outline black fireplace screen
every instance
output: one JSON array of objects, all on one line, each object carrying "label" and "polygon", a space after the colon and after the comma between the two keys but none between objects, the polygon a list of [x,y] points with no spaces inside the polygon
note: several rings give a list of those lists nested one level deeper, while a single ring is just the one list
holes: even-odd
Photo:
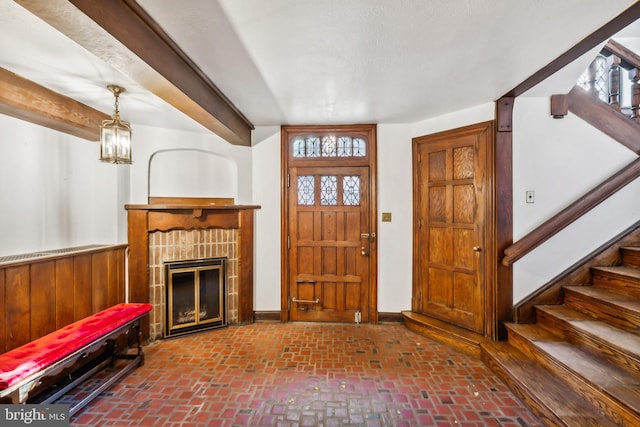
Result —
[{"label": "black fireplace screen", "polygon": [[165,337],[170,337],[202,330],[226,326],[225,300],[226,290],[226,275],[225,270],[226,258],[211,258],[207,259],[172,262],[166,264],[166,309],[165,314],[166,320]]}]

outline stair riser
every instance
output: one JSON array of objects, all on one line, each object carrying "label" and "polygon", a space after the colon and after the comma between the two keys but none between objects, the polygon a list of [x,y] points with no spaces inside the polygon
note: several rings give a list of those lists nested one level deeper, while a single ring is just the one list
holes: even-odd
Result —
[{"label": "stair riser", "polygon": [[636,333],[640,333],[640,313],[625,311],[621,311],[619,307],[612,306],[605,302],[565,290],[564,302],[566,305],[598,318],[620,328]]},{"label": "stair riser", "polygon": [[595,407],[618,423],[625,425],[635,425],[638,421],[638,415],[628,408],[622,405],[601,392],[596,388],[587,383],[584,379],[563,365],[559,364],[556,360],[552,358],[545,352],[540,349],[533,343],[513,330],[509,328],[508,337],[509,343],[527,355],[540,363],[560,378],[562,378],[571,388],[582,396]]},{"label": "stair riser", "polygon": [[593,286],[597,286],[612,290],[636,298],[640,298],[640,282],[633,278],[615,274],[607,274],[600,272],[594,271],[592,277],[592,282]]},{"label": "stair riser", "polygon": [[631,249],[621,248],[622,260],[622,265],[626,267],[633,268],[640,268],[640,251]]},{"label": "stair riser", "polygon": [[559,318],[557,318],[543,311],[539,310],[537,313],[538,324],[545,329],[586,350],[596,355],[604,357],[612,363],[633,374],[640,372],[640,360],[639,355],[626,353],[593,336],[584,333],[576,329],[569,323]]}]

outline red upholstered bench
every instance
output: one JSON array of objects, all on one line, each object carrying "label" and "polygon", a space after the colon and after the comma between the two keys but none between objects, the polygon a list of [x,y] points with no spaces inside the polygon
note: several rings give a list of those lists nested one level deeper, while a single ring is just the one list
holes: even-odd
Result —
[{"label": "red upholstered bench", "polygon": [[[34,394],[47,396],[36,403],[52,403],[65,393],[109,364],[114,364],[119,358],[130,360],[88,397],[75,407],[71,407],[71,415],[112,384],[123,375],[137,365],[142,365],[144,360],[140,339],[140,319],[151,310],[152,305],[141,303],[121,303],[80,320],[22,346],[0,355],[0,402],[8,400],[12,403],[31,403]],[[137,343],[137,352],[133,354],[119,352],[116,340],[124,335],[131,336],[130,331],[135,331]],[[49,384],[56,375],[60,376],[61,371],[67,380],[62,385],[57,378]],[[44,383],[49,388],[54,388],[55,392],[44,393],[40,386]],[[93,361],[89,368],[81,363],[84,358]]]}]

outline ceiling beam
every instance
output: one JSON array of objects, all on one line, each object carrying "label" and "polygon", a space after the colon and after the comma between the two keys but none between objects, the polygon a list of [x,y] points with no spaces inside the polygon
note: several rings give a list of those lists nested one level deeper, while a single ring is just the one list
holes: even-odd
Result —
[{"label": "ceiling beam", "polygon": [[223,94],[134,0],[112,0],[105,2],[90,0],[15,0],[21,5],[130,78],[174,107],[232,144],[250,146],[252,124]]},{"label": "ceiling beam", "polygon": [[97,141],[101,138],[99,128],[103,120],[109,120],[110,116],[95,109],[37,84],[5,69],[0,67],[0,113],[63,132],[78,137],[92,141]]}]

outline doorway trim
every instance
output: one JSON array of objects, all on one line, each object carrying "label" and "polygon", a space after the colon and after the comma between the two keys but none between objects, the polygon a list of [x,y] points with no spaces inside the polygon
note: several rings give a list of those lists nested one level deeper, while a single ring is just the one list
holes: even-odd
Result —
[{"label": "doorway trim", "polygon": [[[377,233],[377,126],[373,124],[365,124],[361,125],[320,125],[298,126],[282,126],[281,131],[281,261],[281,302],[280,321],[284,323],[289,322],[289,295],[290,291],[289,287],[290,279],[288,238],[290,234],[289,223],[289,209],[287,201],[288,191],[287,180],[288,182],[289,160],[288,151],[289,141],[296,135],[315,133],[322,134],[333,132],[360,134],[366,136],[368,154],[370,207],[369,211],[371,232]],[[377,296],[378,292],[377,279],[377,238],[371,242],[369,255],[370,259],[369,268],[369,322],[375,325],[378,321],[378,311]]]}]

